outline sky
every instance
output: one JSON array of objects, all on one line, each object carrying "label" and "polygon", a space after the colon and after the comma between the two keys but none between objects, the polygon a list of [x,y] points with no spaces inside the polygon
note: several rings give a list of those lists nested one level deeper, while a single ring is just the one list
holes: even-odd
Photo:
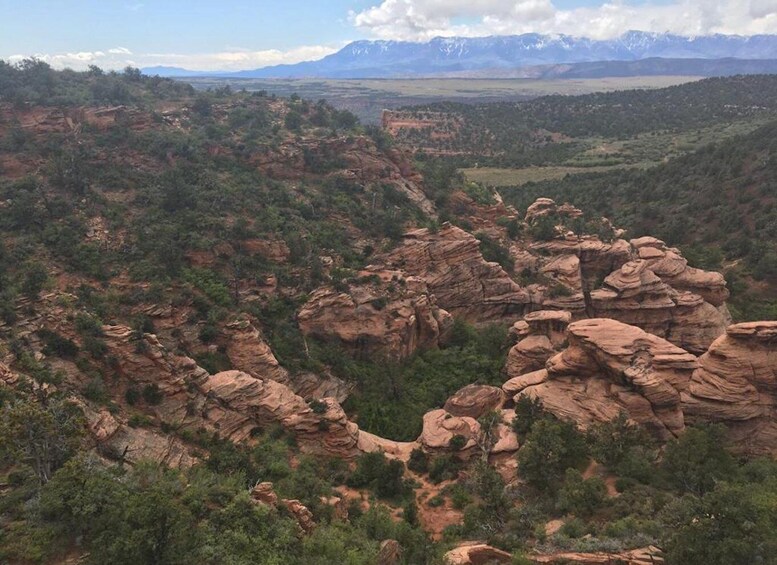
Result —
[{"label": "sky", "polygon": [[358,39],[425,41],[437,36],[477,36],[516,34],[532,32],[610,39],[632,29],[688,35],[777,33],[777,0],[306,0],[0,0],[0,59],[14,62],[33,55],[58,68],[69,67],[80,71],[92,63],[106,69],[119,69],[128,65],[146,67],[160,65],[181,67],[193,70],[241,70],[321,58]]}]

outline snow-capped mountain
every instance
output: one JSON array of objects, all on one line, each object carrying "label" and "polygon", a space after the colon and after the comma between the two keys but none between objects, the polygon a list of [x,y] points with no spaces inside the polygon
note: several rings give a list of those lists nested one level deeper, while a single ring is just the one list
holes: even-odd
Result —
[{"label": "snow-capped mountain", "polygon": [[738,36],[718,35],[690,37],[635,31],[629,31],[618,38],[610,40],[595,40],[564,35],[527,34],[514,36],[499,36],[468,38],[436,38],[424,43],[397,41],[374,41],[364,40],[351,43],[339,51],[320,60],[228,74],[234,77],[267,78],[293,78],[310,77],[333,78],[377,78],[426,76],[469,71],[514,69],[528,66],[601,61],[634,61],[650,58],[681,59],[777,59],[777,35]]}]

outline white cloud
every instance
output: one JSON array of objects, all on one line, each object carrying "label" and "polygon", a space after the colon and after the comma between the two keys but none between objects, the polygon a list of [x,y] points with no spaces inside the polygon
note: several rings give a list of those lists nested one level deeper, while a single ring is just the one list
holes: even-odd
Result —
[{"label": "white cloud", "polygon": [[670,3],[645,3],[635,4],[622,0],[610,0],[599,6],[570,9],[559,9],[549,0],[383,0],[379,5],[357,12],[350,12],[350,21],[356,27],[374,37],[386,39],[427,40],[436,36],[475,36],[537,32],[550,34],[559,33],[597,39],[614,38],[631,29],[692,35],[716,33],[737,34],[777,33],[777,0],[675,0]]},{"label": "white cloud", "polygon": [[255,51],[242,49],[211,53],[195,54],[177,54],[173,53],[147,54],[142,57],[145,62],[143,66],[152,65],[169,65],[181,67],[191,70],[208,70],[233,71],[260,68],[266,66],[281,64],[291,64],[303,61],[316,60],[335,52],[345,45],[333,46],[303,46],[284,51],[275,49]]},{"label": "white cloud", "polygon": [[222,71],[234,71],[258,68],[271,65],[290,63],[319,59],[340,49],[344,44],[333,46],[303,46],[285,51],[275,49],[256,51],[241,49],[210,53],[191,54],[159,53],[136,54],[126,47],[115,47],[104,51],[78,52],[70,53],[13,55],[7,58],[11,62],[17,62],[25,58],[33,56],[46,62],[58,69],[69,68],[76,70],[84,70],[90,65],[96,65],[104,69],[121,69],[129,65],[139,67],[143,67],[160,65],[181,67],[189,70]]}]

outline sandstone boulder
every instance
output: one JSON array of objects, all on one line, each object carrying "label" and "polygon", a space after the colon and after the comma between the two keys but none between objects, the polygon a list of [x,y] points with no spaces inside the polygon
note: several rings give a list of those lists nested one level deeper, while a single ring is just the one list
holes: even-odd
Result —
[{"label": "sandstone boulder", "polygon": [[512,559],[511,554],[480,542],[470,542],[461,545],[446,553],[444,557],[446,565],[489,565],[497,563],[511,563]]},{"label": "sandstone boulder", "polygon": [[297,522],[302,532],[308,534],[312,532],[316,525],[312,514],[309,509],[298,500],[294,499],[280,499],[275,492],[272,482],[263,482],[254,486],[250,493],[251,500],[256,504],[276,508],[283,507]]},{"label": "sandstone boulder", "polygon": [[450,443],[454,436],[462,436],[466,441],[461,451],[472,451],[477,445],[477,441],[480,431],[480,424],[473,418],[465,416],[459,417],[451,415],[443,409],[437,409],[426,413],[423,418],[423,429],[418,441],[427,450],[450,450]]},{"label": "sandstone boulder", "polygon": [[243,371],[257,378],[268,379],[289,385],[289,376],[286,370],[281,367],[260,331],[247,320],[237,320],[227,324],[225,330],[227,337],[226,353],[233,368]]},{"label": "sandstone boulder", "polygon": [[683,406],[688,420],[722,422],[729,427],[732,448],[740,452],[752,454],[777,454],[777,321],[744,323],[730,326],[724,335],[717,339],[706,353],[699,358],[699,367],[693,374],[687,391],[683,396]]},{"label": "sandstone boulder", "polygon": [[503,392],[500,388],[492,386],[472,384],[466,386],[458,391],[446,401],[443,409],[452,415],[460,417],[465,416],[470,418],[477,419],[488,412],[493,410],[500,409],[506,398]]},{"label": "sandstone boulder", "polygon": [[664,242],[652,237],[641,237],[630,242],[637,252],[638,257],[646,261],[650,269],[666,283],[675,289],[682,291],[688,291],[701,296],[705,301],[717,307],[722,306],[729,295],[725,279],[722,274],[689,267],[687,261],[677,249],[667,247]]},{"label": "sandstone boulder", "polygon": [[357,281],[349,285],[349,292],[341,292],[330,287],[320,288],[313,293],[298,314],[298,321],[303,334],[325,340],[335,340],[359,356],[381,356],[395,361],[411,356],[418,348],[437,347],[452,326],[452,319],[449,313],[437,306],[436,299],[428,290],[426,283],[418,277],[408,276],[400,271],[387,271],[375,269],[363,271]]},{"label": "sandstone boulder", "polygon": [[446,223],[436,233],[424,228],[405,233],[402,243],[382,260],[394,268],[403,270],[426,281],[430,292],[435,295],[438,304],[453,315],[474,323],[494,322],[505,319],[513,319],[530,311],[534,299],[530,293],[514,282],[499,264],[485,261],[480,250],[480,243],[475,237],[461,229]]},{"label": "sandstone boulder", "polygon": [[528,207],[525,218],[526,222],[531,223],[535,221],[539,218],[551,215],[557,215],[572,218],[576,218],[582,216],[583,212],[570,204],[566,203],[562,205],[557,205],[555,201],[549,198],[540,197]]},{"label": "sandstone boulder", "polygon": [[191,454],[186,445],[174,436],[157,432],[152,429],[128,426],[125,422],[118,419],[105,409],[98,410],[81,401],[76,401],[83,413],[97,452],[106,458],[123,463],[134,464],[142,460],[152,460],[171,468],[188,468],[198,462],[197,458]]},{"label": "sandstone boulder", "polygon": [[648,547],[615,553],[584,553],[566,552],[543,555],[530,555],[529,559],[533,562],[539,564],[550,564],[563,563],[581,565],[659,565],[665,563],[662,551],[653,545]]},{"label": "sandstone boulder", "polygon": [[591,312],[596,316],[611,318],[628,324],[637,326],[653,334],[664,338],[694,353],[703,353],[714,340],[725,331],[727,320],[715,306],[704,301],[701,296],[687,292],[677,292],[652,271],[647,261],[640,259],[625,264],[606,278],[602,287],[590,293]]},{"label": "sandstone boulder", "polygon": [[208,400],[203,409],[202,417],[209,426],[217,430],[221,436],[237,442],[248,441],[257,430],[272,423],[279,423],[285,428],[294,433],[302,448],[309,452],[326,454],[349,458],[357,455],[358,427],[348,420],[340,405],[332,398],[320,399],[324,409],[314,411],[304,400],[284,385],[273,381],[257,379],[241,371],[225,371],[209,377],[199,385]]},{"label": "sandstone boulder", "polygon": [[572,318],[571,312],[565,311],[557,311],[546,310],[529,313],[510,330],[521,339],[517,344],[510,349],[505,367],[505,374],[511,379],[543,368],[548,360],[562,347],[566,339],[566,329]]},{"label": "sandstone boulder", "polygon": [[609,319],[591,319],[575,322],[568,327],[569,347],[548,361],[547,373],[537,372],[508,382],[506,390],[521,390],[518,394],[540,398],[547,409],[560,418],[572,420],[584,428],[596,422],[607,421],[624,412],[634,421],[644,426],[660,440],[675,437],[685,428],[680,394],[688,389],[692,373],[699,366],[696,357],[663,339],[637,328]]}]

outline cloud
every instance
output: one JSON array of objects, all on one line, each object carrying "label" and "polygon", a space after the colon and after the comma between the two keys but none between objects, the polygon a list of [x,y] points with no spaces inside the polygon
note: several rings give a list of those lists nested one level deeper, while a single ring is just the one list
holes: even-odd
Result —
[{"label": "cloud", "polygon": [[609,0],[598,6],[559,10],[551,0],[400,0],[383,0],[379,5],[360,11],[350,13],[349,20],[356,28],[374,37],[385,39],[426,40],[438,36],[477,36],[534,32],[552,34],[560,33],[597,39],[610,39],[632,29],[657,32],[669,32],[685,35],[699,35],[717,33],[748,35],[762,33],[777,33],[777,0],[674,0],[668,3],[649,2],[636,4],[621,0]]},{"label": "cloud", "polygon": [[344,43],[336,46],[302,46],[285,51],[273,49],[256,51],[248,50],[234,50],[211,53],[191,54],[178,54],[172,53],[148,54],[143,56],[144,65],[171,65],[185,68],[191,70],[204,70],[233,71],[251,69],[280,64],[291,64],[299,62],[319,59],[335,52],[344,46]]},{"label": "cloud", "polygon": [[121,69],[129,65],[139,67],[158,66],[175,66],[197,71],[234,71],[250,69],[279,64],[288,64],[317,59],[335,52],[346,44],[330,46],[303,46],[284,51],[275,49],[255,51],[244,49],[236,49],[218,52],[193,54],[159,53],[136,54],[126,47],[116,47],[103,51],[48,54],[42,53],[23,55],[13,55],[7,59],[12,63],[33,56],[46,62],[58,69],[69,68],[76,70],[84,70],[90,65],[96,65],[104,69]]}]

